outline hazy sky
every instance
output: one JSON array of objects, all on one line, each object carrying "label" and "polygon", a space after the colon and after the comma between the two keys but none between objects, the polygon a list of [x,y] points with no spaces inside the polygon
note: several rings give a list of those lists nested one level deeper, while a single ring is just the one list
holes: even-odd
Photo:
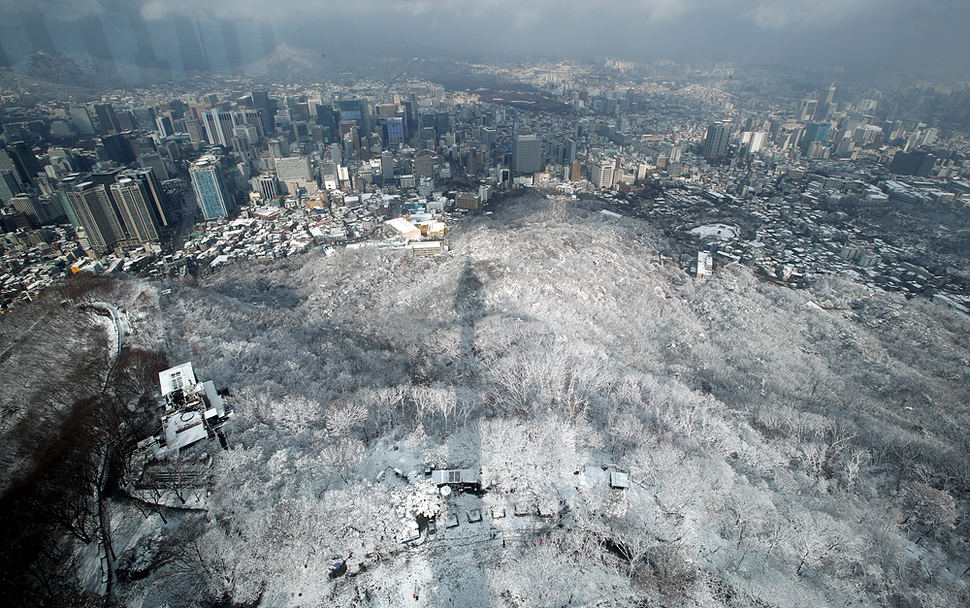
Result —
[{"label": "hazy sky", "polygon": [[477,54],[533,54],[576,57],[613,56],[635,60],[728,61],[747,63],[819,63],[849,67],[899,67],[909,72],[929,68],[970,73],[970,2],[964,0],[614,0],[605,3],[587,0],[131,0],[0,0],[0,63],[13,64],[32,49],[91,53],[130,62],[156,60],[178,70],[195,65],[194,53],[202,53],[206,65],[218,70],[223,64],[254,61],[279,42],[327,51],[340,48],[403,55],[438,53],[466,56]]}]

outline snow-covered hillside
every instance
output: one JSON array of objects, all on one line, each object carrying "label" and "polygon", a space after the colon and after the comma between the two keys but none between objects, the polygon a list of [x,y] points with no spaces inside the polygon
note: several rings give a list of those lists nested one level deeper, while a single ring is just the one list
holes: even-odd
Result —
[{"label": "snow-covered hillside", "polygon": [[[214,458],[207,514],[165,528],[152,542],[129,538],[129,551],[139,550],[139,579],[122,567],[115,591],[131,606],[200,604],[220,598],[266,606],[464,606],[674,606],[962,606],[968,603],[967,543],[970,320],[930,303],[865,290],[832,278],[802,292],[759,282],[745,267],[726,267],[700,283],[663,261],[654,248],[658,236],[641,220],[605,217],[586,203],[522,197],[489,217],[471,218],[451,232],[448,254],[420,259],[400,251],[366,249],[227,268],[197,284],[177,284],[165,296],[146,284],[141,308],[124,304],[140,347],[164,350],[173,364],[185,361],[232,392],[226,399],[237,415],[226,428],[232,450],[205,447]],[[429,466],[480,470],[483,492],[440,495],[424,472]],[[613,472],[629,473],[629,488],[610,488]]]}]

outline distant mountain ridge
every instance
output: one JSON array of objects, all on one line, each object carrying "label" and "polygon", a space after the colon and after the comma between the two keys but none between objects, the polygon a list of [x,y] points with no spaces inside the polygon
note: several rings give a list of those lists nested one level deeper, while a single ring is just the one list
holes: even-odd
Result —
[{"label": "distant mountain ridge", "polygon": [[264,59],[247,65],[244,69],[247,76],[258,79],[276,82],[292,82],[325,80],[331,71],[324,62],[326,55],[311,50],[292,46],[286,43],[280,43]]},{"label": "distant mountain ridge", "polygon": [[169,70],[142,67],[133,64],[103,59],[89,54],[53,54],[42,51],[36,51],[26,56],[12,68],[13,73],[46,82],[54,86],[78,87],[84,89],[104,90],[169,82],[172,76]]}]

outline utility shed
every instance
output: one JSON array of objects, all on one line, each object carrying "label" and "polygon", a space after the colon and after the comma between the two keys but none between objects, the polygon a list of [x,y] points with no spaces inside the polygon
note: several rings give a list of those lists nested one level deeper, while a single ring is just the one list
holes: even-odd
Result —
[{"label": "utility shed", "polygon": [[614,470],[610,472],[610,487],[616,489],[627,489],[630,485],[629,474],[624,472]]},{"label": "utility shed", "polygon": [[431,474],[433,481],[439,486],[446,485],[463,489],[477,489],[480,484],[480,479],[478,471],[471,469],[443,469],[439,470],[433,470]]}]

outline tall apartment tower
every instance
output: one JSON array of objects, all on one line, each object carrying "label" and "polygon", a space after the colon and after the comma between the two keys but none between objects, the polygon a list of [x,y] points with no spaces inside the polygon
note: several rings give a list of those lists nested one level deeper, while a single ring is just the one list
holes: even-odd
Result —
[{"label": "tall apartment tower", "polygon": [[703,156],[706,158],[716,158],[725,156],[727,152],[729,137],[730,137],[732,124],[726,120],[721,122],[714,123],[709,126],[703,149]]},{"label": "tall apartment tower", "polygon": [[541,159],[542,143],[535,134],[529,135],[517,135],[513,143],[513,167],[515,172],[520,173],[534,173],[540,170],[541,164]]},{"label": "tall apartment tower", "polygon": [[219,159],[214,156],[207,156],[202,157],[190,166],[189,171],[194,191],[200,208],[206,220],[227,216],[234,206],[226,184]]},{"label": "tall apartment tower", "polygon": [[128,235],[132,239],[142,243],[159,241],[159,228],[150,210],[151,198],[141,182],[126,176],[110,186],[113,198],[116,202]]},{"label": "tall apartment tower", "polygon": [[66,198],[80,227],[84,229],[85,234],[92,249],[99,253],[107,253],[117,242],[124,240],[124,232],[104,185],[88,181],[77,184],[70,190],[66,191]]}]

